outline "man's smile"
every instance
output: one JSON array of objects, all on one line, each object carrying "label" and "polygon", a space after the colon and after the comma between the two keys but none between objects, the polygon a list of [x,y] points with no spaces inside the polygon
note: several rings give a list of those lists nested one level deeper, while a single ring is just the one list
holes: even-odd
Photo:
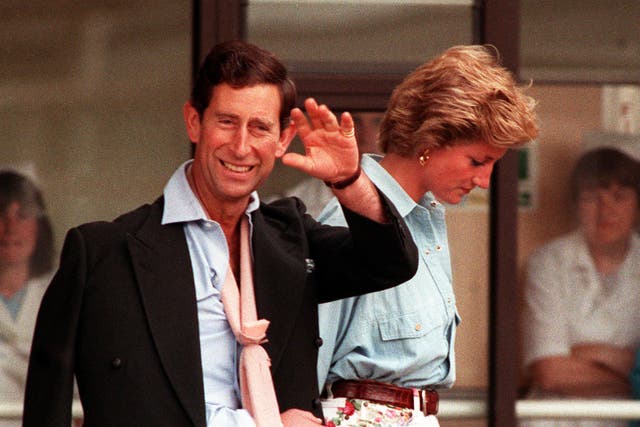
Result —
[{"label": "man's smile", "polygon": [[234,172],[243,173],[249,172],[253,167],[254,166],[250,166],[238,165],[226,162],[222,160],[220,160],[221,163],[225,168]]}]

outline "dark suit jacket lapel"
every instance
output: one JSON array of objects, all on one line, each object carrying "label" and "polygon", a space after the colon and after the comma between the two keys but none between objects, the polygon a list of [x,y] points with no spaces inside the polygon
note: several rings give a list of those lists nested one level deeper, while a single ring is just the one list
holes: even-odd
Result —
[{"label": "dark suit jacket lapel", "polygon": [[286,223],[267,222],[260,211],[256,211],[253,215],[254,232],[253,237],[254,269],[254,280],[256,303],[259,317],[267,319],[271,322],[267,333],[269,342],[264,345],[270,356],[273,366],[278,366],[282,353],[296,320],[302,301],[306,277],[305,266],[300,261],[303,237],[289,229]]},{"label": "dark suit jacket lapel", "polygon": [[179,399],[196,426],[202,426],[206,424],[197,310],[191,264],[186,241],[181,224],[161,225],[163,202],[161,199],[152,205],[149,217],[135,236],[129,236],[128,243],[133,265],[152,337],[167,375]]}]

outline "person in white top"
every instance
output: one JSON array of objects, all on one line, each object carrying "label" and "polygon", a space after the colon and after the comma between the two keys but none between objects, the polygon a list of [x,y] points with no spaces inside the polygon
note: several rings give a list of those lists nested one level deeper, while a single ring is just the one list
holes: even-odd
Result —
[{"label": "person in white top", "polygon": [[[576,230],[558,238],[538,249],[529,259],[525,300],[524,335],[524,359],[530,385],[529,395],[535,397],[606,398],[630,398],[630,373],[635,349],[640,345],[640,291],[640,239],[637,232],[640,194],[640,163],[618,150],[605,147],[585,153],[578,161],[572,174],[570,190],[577,214],[578,226]],[[604,420],[534,420],[520,423],[527,426],[626,426],[626,421]]]},{"label": "person in white top", "polygon": [[[8,171],[0,171],[0,301],[0,383],[0,403],[17,403],[23,401],[29,353],[36,317],[42,296],[50,279],[53,255],[53,238],[52,227],[46,212],[42,194],[33,182],[18,172]],[[22,425],[20,420],[0,420],[0,426],[5,427]]]}]

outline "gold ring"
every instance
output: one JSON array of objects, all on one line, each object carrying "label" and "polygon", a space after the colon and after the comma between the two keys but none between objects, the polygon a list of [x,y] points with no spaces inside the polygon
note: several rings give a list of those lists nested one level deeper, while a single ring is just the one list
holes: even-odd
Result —
[{"label": "gold ring", "polygon": [[350,138],[354,136],[355,135],[355,131],[353,127],[346,131],[345,132],[342,128],[340,131],[345,137]]}]

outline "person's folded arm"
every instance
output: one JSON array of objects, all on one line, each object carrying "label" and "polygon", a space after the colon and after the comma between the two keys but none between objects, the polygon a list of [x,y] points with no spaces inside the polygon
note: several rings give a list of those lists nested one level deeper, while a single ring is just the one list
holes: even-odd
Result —
[{"label": "person's folded arm", "polygon": [[539,388],[545,391],[567,396],[584,397],[617,396],[628,396],[630,392],[630,384],[628,379],[609,369],[595,362],[571,356],[550,356],[534,361],[530,369],[533,384]]},{"label": "person's folded arm", "polygon": [[572,356],[593,362],[605,368],[615,372],[623,378],[628,378],[634,363],[634,359],[635,355],[633,349],[613,345],[605,343],[592,342],[590,343],[582,343],[572,346]]}]

